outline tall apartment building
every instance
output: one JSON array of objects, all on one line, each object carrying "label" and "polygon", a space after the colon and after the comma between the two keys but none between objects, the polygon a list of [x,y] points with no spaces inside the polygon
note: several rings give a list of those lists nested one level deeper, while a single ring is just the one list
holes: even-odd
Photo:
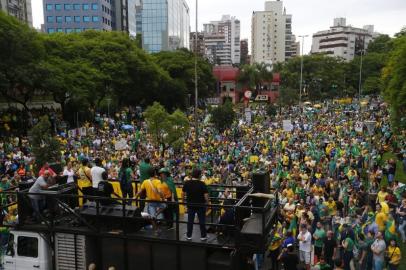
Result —
[{"label": "tall apartment building", "polygon": [[203,32],[204,36],[205,50],[206,56],[211,63],[218,65],[226,65],[239,64],[241,59],[240,58],[240,21],[234,17],[232,17],[229,15],[224,15],[220,21],[211,21],[210,23],[204,24],[204,30]]},{"label": "tall apartment building", "polygon": [[248,46],[248,39],[244,39],[240,41],[240,53],[241,55],[240,60],[240,64],[247,64],[249,63],[248,54],[249,53]]},{"label": "tall apartment building", "polygon": [[179,48],[189,48],[190,18],[190,10],[185,0],[142,0],[142,8],[138,12],[141,16],[142,31],[141,31],[143,47],[145,50],[151,53],[162,51],[168,51],[175,50]]},{"label": "tall apartment building", "polygon": [[116,8],[114,1],[110,0],[77,0],[73,2],[69,0],[43,0],[44,16],[44,29],[46,33],[63,32],[65,33],[78,32],[91,29],[109,31],[117,29],[115,8]]},{"label": "tall apartment building", "polygon": [[190,35],[190,51],[194,52],[197,51],[197,54],[203,57],[205,57],[205,40],[204,35],[202,32],[198,32],[197,37],[197,45],[196,42],[196,32],[191,32]]},{"label": "tall apartment building", "polygon": [[283,2],[278,0],[279,1],[269,1],[265,2],[265,11],[254,11],[252,17],[252,33],[251,42],[252,62],[257,63],[268,63],[270,64],[278,62],[282,62],[292,57],[292,52],[293,38],[291,24],[292,26],[292,15],[286,14],[286,10],[283,6]]},{"label": "tall apartment building", "polygon": [[373,39],[379,35],[378,33],[374,32],[374,28],[373,25],[367,25],[362,28],[354,27],[350,25],[346,25],[346,18],[335,18],[333,26],[331,26],[329,30],[320,31],[314,34],[313,35],[311,54],[320,53],[331,56],[340,57],[348,61],[350,61],[363,50],[365,50]]},{"label": "tall apartment building", "polygon": [[2,11],[9,15],[14,17],[21,21],[26,23],[31,27],[33,26],[32,17],[32,13],[31,0],[0,0],[0,11]]}]

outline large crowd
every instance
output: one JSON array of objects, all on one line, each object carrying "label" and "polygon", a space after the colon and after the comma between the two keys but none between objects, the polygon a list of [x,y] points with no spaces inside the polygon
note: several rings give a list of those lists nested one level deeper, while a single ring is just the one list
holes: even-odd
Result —
[{"label": "large crowd", "polygon": [[[260,168],[269,171],[272,191],[279,193],[280,215],[276,233],[273,235],[265,258],[270,258],[272,270],[278,270],[282,264],[285,270],[296,269],[300,267],[321,269],[398,269],[401,261],[401,245],[406,243],[406,197],[404,193],[406,187],[398,177],[406,172],[406,148],[405,131],[395,134],[392,130],[387,108],[381,98],[372,98],[362,106],[356,102],[348,104],[328,103],[316,107],[297,107],[285,108],[276,116],[266,116],[264,105],[253,108],[255,122],[249,124],[242,118],[223,132],[218,132],[208,123],[202,121],[198,131],[198,143],[195,142],[195,129],[191,129],[182,149],[163,149],[153,142],[147,131],[147,126],[138,114],[126,110],[111,117],[98,115],[93,123],[85,123],[85,133],[60,132],[57,137],[63,147],[61,152],[62,172],[70,183],[79,180],[89,183],[81,188],[90,195],[103,179],[114,179],[120,182],[122,196],[129,198],[146,198],[158,202],[148,204],[145,212],[152,216],[163,215],[170,219],[175,210],[165,206],[164,201],[178,201],[174,183],[184,183],[197,178],[207,185],[222,184],[230,186],[250,183],[253,171]],[[33,169],[34,161],[28,137],[10,136],[0,140],[0,190],[6,190],[22,181],[34,181],[39,177],[49,177],[54,173],[47,163],[37,175]],[[6,221],[15,219],[15,209],[2,208],[3,217]],[[265,266],[265,259],[258,254],[252,262],[257,267]],[[232,197],[229,189],[225,188],[213,196]],[[137,194],[130,183],[135,180],[141,181],[141,188]],[[11,197],[2,195],[2,205],[6,205]],[[202,225],[202,241],[207,237]],[[284,120],[291,120],[289,127],[284,126]]]}]

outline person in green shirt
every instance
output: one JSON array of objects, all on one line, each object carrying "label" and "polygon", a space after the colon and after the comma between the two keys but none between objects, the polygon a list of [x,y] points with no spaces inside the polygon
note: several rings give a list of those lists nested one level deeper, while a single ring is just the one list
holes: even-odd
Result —
[{"label": "person in green shirt", "polygon": [[350,265],[354,266],[354,262],[353,261],[354,255],[353,251],[354,247],[354,242],[349,236],[342,241],[342,245],[344,250],[343,258],[344,264],[344,269],[353,269],[355,268]]},{"label": "person in green shirt", "polygon": [[323,245],[325,237],[326,237],[326,233],[322,226],[321,222],[317,222],[317,227],[314,233],[313,234],[313,238],[315,239],[314,244],[315,255],[319,258],[321,257],[323,249]]},{"label": "person in green shirt", "polygon": [[[171,192],[172,195],[171,198],[167,198],[167,201],[172,202],[177,202],[178,200],[176,188],[173,179],[170,175],[170,170],[164,167],[159,170],[159,172],[160,180],[166,184]],[[173,228],[174,214],[178,215],[179,211],[178,205],[172,204],[168,204],[164,211],[164,218],[165,218],[168,229],[169,230]]]},{"label": "person in green shirt", "polygon": [[[128,198],[132,199],[134,196],[133,188],[132,183],[132,179],[135,179],[134,173],[130,167],[130,162],[128,158],[122,160],[122,166],[119,172],[120,187],[122,192],[122,196],[124,199]],[[131,204],[131,201],[129,201],[128,204]]]},{"label": "person in green shirt", "polygon": [[140,184],[142,184],[144,180],[149,179],[150,177],[149,171],[150,171],[152,167],[150,163],[150,159],[149,158],[145,158],[140,164],[139,166],[140,176]]}]

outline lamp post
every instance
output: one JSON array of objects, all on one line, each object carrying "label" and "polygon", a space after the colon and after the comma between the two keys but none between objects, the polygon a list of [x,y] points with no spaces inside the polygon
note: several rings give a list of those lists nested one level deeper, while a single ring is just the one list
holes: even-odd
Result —
[{"label": "lamp post", "polygon": [[363,60],[363,55],[365,51],[363,50],[359,51],[361,52],[360,67],[359,76],[359,89],[358,89],[359,91],[358,96],[360,105],[361,107],[361,101],[362,85],[362,76]]},{"label": "lamp post", "polygon": [[195,124],[195,141],[197,145],[198,139],[198,111],[197,113],[198,105],[198,83],[197,64],[198,59],[197,61],[198,56],[197,52],[198,46],[197,47],[198,35],[198,0],[196,0],[196,23],[195,42],[195,88],[195,108],[194,112]]},{"label": "lamp post", "polygon": [[308,37],[308,35],[299,35],[301,36],[298,36],[302,38],[302,42],[301,47],[302,45],[301,52],[301,63],[300,80],[300,85],[299,102],[299,108],[301,112],[302,110],[302,92],[303,74],[303,55],[304,43],[305,37]]}]

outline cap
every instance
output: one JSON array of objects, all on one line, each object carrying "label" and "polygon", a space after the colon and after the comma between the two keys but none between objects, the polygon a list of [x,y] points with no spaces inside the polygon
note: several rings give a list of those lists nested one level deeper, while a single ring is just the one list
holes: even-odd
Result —
[{"label": "cap", "polygon": [[161,168],[159,171],[159,173],[164,173],[169,174],[170,173],[168,169],[169,168],[163,167],[165,168]]}]

